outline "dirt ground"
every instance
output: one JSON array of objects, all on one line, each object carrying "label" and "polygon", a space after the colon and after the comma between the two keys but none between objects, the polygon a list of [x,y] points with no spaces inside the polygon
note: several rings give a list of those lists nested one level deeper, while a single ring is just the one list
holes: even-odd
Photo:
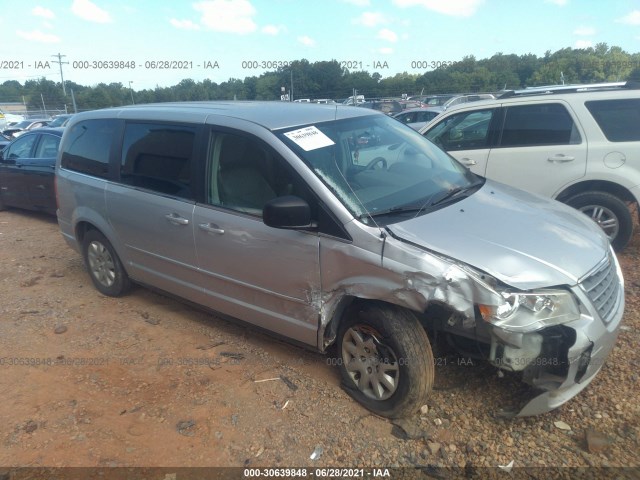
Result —
[{"label": "dirt ground", "polygon": [[338,371],[325,356],[299,348],[140,287],[120,299],[104,297],[93,288],[79,256],[64,243],[53,217],[14,210],[0,212],[0,467],[27,466],[105,466],[421,466],[494,467],[514,461],[516,467],[562,466],[577,467],[601,466],[640,467],[640,412],[638,370],[640,366],[639,263],[640,233],[620,257],[626,277],[626,313],[618,344],[600,374],[583,393],[556,411],[533,418],[506,420],[496,413],[522,391],[518,378],[499,374],[489,365],[446,354],[436,354],[436,386],[424,411],[409,422],[395,424],[372,415],[356,403],[340,388]]}]

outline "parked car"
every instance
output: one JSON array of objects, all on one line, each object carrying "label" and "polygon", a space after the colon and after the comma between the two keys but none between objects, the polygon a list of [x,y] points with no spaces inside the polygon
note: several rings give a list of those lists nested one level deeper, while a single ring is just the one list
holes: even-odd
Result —
[{"label": "parked car", "polygon": [[394,100],[371,100],[359,104],[360,107],[368,108],[380,111],[388,115],[392,115],[396,113],[403,111],[403,109],[399,102]]},{"label": "parked car", "polygon": [[336,362],[348,393],[375,413],[393,418],[413,413],[426,402],[434,380],[434,362],[428,334],[434,335],[503,369],[517,372],[538,390],[519,415],[535,415],[561,405],[586,387],[603,365],[616,340],[624,308],[624,289],[620,268],[604,233],[589,218],[558,202],[523,192],[474,174],[422,136],[385,115],[369,109],[277,102],[197,102],[131,106],[77,114],[65,129],[56,168],[59,227],[66,242],[82,254],[91,280],[100,292],[111,297],[124,294],[132,281],[150,286],[325,352],[335,343]]},{"label": "parked car", "polygon": [[352,105],[350,106],[356,105],[360,105],[365,102],[365,96],[363,95],[356,95],[355,98],[355,102],[354,100],[354,96],[351,96],[346,99],[341,103],[344,105]]},{"label": "parked car", "polygon": [[417,108],[425,108],[426,106],[421,102],[417,100],[399,100],[398,103],[402,106],[403,110],[405,110]]},{"label": "parked car", "polygon": [[64,127],[69,121],[73,115],[74,114],[61,114],[56,116],[51,120],[47,126],[50,127]]},{"label": "parked car", "polygon": [[432,108],[421,108],[407,109],[402,112],[394,114],[393,117],[409,126],[415,130],[419,130],[436,117],[443,111],[444,111],[442,107],[434,107]]},{"label": "parked car", "polygon": [[23,116],[9,113],[0,110],[0,131],[3,130],[11,125],[19,122],[25,119]]},{"label": "parked car", "polygon": [[623,249],[631,239],[633,231],[633,218],[629,206],[637,206],[640,199],[640,88],[622,83],[588,86],[564,86],[516,91],[495,100],[478,102],[452,108],[421,130],[423,135],[446,150],[477,174],[538,194],[559,200],[585,213],[602,227],[617,250]]},{"label": "parked car", "polygon": [[7,136],[12,137],[16,137],[29,130],[31,130],[45,126],[47,126],[50,120],[48,119],[27,119],[29,120],[24,120],[4,129],[2,133]]},{"label": "parked car", "polygon": [[0,133],[0,151],[1,151],[11,142],[11,138]]},{"label": "parked car", "polygon": [[483,100],[495,99],[495,96],[492,94],[470,94],[468,95],[461,95],[455,96],[446,101],[441,107],[445,110],[456,105]]},{"label": "parked car", "polygon": [[55,215],[56,211],[56,204],[54,188],[54,173],[56,157],[63,129],[59,128],[42,128],[26,133],[15,139],[0,152],[0,210],[10,207],[42,211]]},{"label": "parked car", "polygon": [[440,94],[438,95],[427,95],[413,96],[408,98],[408,100],[417,100],[421,102],[426,108],[437,107],[442,107],[445,103],[457,95],[451,94]]}]

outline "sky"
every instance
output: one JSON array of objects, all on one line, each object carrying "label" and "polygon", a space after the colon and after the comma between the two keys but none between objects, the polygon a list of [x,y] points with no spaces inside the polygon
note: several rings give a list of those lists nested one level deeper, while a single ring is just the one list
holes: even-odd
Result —
[{"label": "sky", "polygon": [[60,83],[60,59],[64,79],[83,85],[118,82],[135,90],[171,86],[186,78],[201,81],[207,78],[216,83],[253,76],[303,58],[311,61],[336,60],[351,70],[365,70],[386,77],[404,72],[422,74],[440,65],[458,61],[471,54],[477,59],[489,58],[496,53],[539,56],[565,48],[586,48],[603,42],[631,53],[640,52],[640,0],[218,0],[22,0],[0,10],[0,29],[3,39],[0,43],[0,83],[10,80],[24,81],[43,77]]}]

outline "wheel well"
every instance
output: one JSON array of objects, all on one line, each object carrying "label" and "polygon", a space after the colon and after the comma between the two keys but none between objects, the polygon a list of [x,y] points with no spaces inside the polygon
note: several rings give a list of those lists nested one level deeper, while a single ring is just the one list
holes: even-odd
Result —
[{"label": "wheel well", "polygon": [[82,246],[86,233],[91,230],[98,230],[94,225],[88,222],[79,222],[75,228],[75,233],[76,239],[79,245]]},{"label": "wheel well", "polygon": [[361,305],[373,303],[380,304],[384,304],[394,308],[406,310],[411,312],[417,316],[426,332],[428,333],[428,322],[425,316],[425,312],[418,312],[399,305],[386,302],[380,300],[368,299],[347,295],[342,298],[335,309],[331,319],[328,323],[323,333],[323,346],[325,349],[335,343],[339,327],[349,309]]},{"label": "wheel well", "polygon": [[563,202],[580,193],[599,191],[609,193],[617,197],[626,202],[638,203],[635,198],[628,189],[618,184],[612,182],[592,180],[594,181],[586,181],[572,185],[559,194],[556,198],[556,200]]}]

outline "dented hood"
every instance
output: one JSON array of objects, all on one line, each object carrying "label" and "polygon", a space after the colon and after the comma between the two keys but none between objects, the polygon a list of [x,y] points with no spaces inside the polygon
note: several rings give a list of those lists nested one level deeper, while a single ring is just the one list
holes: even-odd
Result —
[{"label": "dented hood", "polygon": [[486,184],[475,193],[442,209],[402,222],[388,225],[387,228],[395,237],[463,262],[482,270],[507,284],[520,289],[529,289],[575,283],[607,255],[609,245],[607,237],[591,219],[564,204],[487,180]]}]

